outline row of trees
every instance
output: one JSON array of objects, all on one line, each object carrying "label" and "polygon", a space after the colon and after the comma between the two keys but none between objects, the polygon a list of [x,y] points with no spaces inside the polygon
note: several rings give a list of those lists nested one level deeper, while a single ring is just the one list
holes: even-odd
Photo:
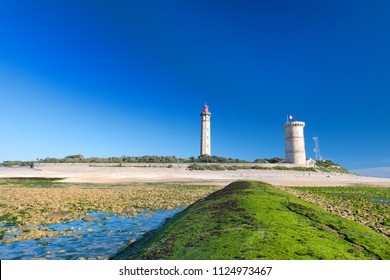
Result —
[{"label": "row of trees", "polygon": [[32,161],[23,161],[15,160],[13,161],[5,161],[0,165],[7,166],[26,166],[33,167],[34,162]]},{"label": "row of trees", "polygon": [[257,159],[253,162],[257,163],[281,163],[285,161],[285,159],[284,158],[274,157],[275,158],[271,158],[267,159],[268,158]]},{"label": "row of trees", "polygon": [[[5,161],[1,164],[4,166],[31,166],[35,163],[249,163],[249,161],[239,159],[227,158],[219,156],[212,156],[204,155],[197,157],[193,156],[187,159],[183,158],[179,158],[175,156],[151,156],[147,155],[143,156],[132,156],[110,157],[105,158],[95,157],[85,157],[79,153],[74,155],[70,155],[63,158],[50,158],[38,159],[35,161]],[[253,162],[258,163],[279,163],[284,161],[284,158],[275,157],[273,158],[268,158],[257,159]]]},{"label": "row of trees", "polygon": [[53,158],[37,159],[37,162],[42,163],[174,163],[187,162],[188,160],[182,158],[178,158],[174,156],[147,156],[149,155],[141,156],[131,156],[111,157],[105,158],[95,157],[85,158],[82,154],[73,155],[67,156],[63,158]]},{"label": "row of trees", "polygon": [[100,158],[96,157],[86,158],[83,155],[79,154],[77,155],[71,155],[64,158],[53,158],[37,159],[37,162],[44,163],[247,163],[248,161],[237,159],[228,158],[217,156],[211,156],[203,155],[196,158],[192,156],[188,159],[183,158],[179,158],[175,156],[151,156],[147,155],[143,156],[126,156],[116,157]]},{"label": "row of trees", "polygon": [[205,155],[197,157],[191,157],[187,159],[183,158],[179,158],[175,156],[151,156],[147,155],[143,156],[132,156],[110,157],[105,158],[95,157],[85,157],[79,153],[74,155],[70,155],[63,158],[55,158],[47,157],[49,158],[39,159],[39,158],[35,161],[5,161],[1,164],[4,166],[31,166],[35,163],[248,163],[248,161],[244,160],[229,158],[222,157],[218,156],[209,156]]}]

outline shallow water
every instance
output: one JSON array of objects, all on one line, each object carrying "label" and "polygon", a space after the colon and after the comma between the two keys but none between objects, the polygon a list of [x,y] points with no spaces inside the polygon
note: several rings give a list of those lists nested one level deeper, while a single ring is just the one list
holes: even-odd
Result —
[{"label": "shallow water", "polygon": [[[148,212],[144,212],[132,218],[118,215],[103,213],[88,213],[88,215],[102,218],[102,220],[94,221],[70,221],[65,224],[57,224],[45,226],[51,230],[69,230],[70,235],[51,238],[43,238],[39,240],[30,240],[14,242],[9,244],[0,244],[0,259],[15,259],[15,260],[40,258],[51,259],[77,259],[81,257],[87,259],[104,259],[116,253],[133,238],[137,240],[141,238],[147,232],[160,227],[170,218],[184,209],[184,207],[171,210],[162,210],[152,213]],[[75,229],[81,228],[81,230],[72,232],[69,229],[73,227]]]},{"label": "shallow water", "polygon": [[390,199],[380,198],[373,198],[371,199],[375,202],[384,203],[390,203]]}]

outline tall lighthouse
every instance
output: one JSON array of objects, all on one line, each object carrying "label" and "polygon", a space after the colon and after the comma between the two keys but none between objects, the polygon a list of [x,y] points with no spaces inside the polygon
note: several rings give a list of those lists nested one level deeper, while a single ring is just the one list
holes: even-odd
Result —
[{"label": "tall lighthouse", "polygon": [[208,110],[208,106],[204,104],[203,109],[203,110],[200,115],[201,117],[201,146],[200,155],[211,155],[210,134],[210,120],[211,114]]}]

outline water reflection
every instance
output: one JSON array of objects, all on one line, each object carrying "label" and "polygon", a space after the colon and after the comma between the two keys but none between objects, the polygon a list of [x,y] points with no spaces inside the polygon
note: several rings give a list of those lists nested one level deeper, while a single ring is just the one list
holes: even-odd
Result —
[{"label": "water reflection", "polygon": [[[0,259],[33,259],[37,258],[54,259],[104,259],[115,254],[117,252],[133,238],[137,240],[141,238],[145,232],[161,227],[165,221],[184,209],[184,207],[171,210],[162,210],[154,212],[145,212],[133,218],[126,217],[118,215],[103,213],[89,213],[88,215],[98,218],[93,221],[71,221],[64,224],[57,224],[46,226],[50,231],[57,231],[66,230],[70,235],[51,238],[44,238],[37,240],[31,240],[14,242],[9,244],[0,244]],[[4,238],[11,237],[6,235]]]},{"label": "water reflection", "polygon": [[382,198],[373,198],[371,199],[375,202],[386,203],[390,203],[390,199]]}]

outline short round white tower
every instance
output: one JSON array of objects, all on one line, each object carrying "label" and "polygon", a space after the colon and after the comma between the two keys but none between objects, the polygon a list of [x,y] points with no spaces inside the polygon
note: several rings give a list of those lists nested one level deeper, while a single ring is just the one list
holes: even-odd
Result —
[{"label": "short round white tower", "polygon": [[303,122],[295,121],[293,122],[286,122],[284,126],[285,136],[285,151],[286,163],[301,164],[306,164],[306,157],[304,137],[304,131],[305,123]]},{"label": "short round white tower", "polygon": [[204,104],[203,109],[203,110],[200,115],[201,117],[201,147],[200,155],[211,155],[210,136],[210,122],[211,114],[208,110],[208,106]]}]

